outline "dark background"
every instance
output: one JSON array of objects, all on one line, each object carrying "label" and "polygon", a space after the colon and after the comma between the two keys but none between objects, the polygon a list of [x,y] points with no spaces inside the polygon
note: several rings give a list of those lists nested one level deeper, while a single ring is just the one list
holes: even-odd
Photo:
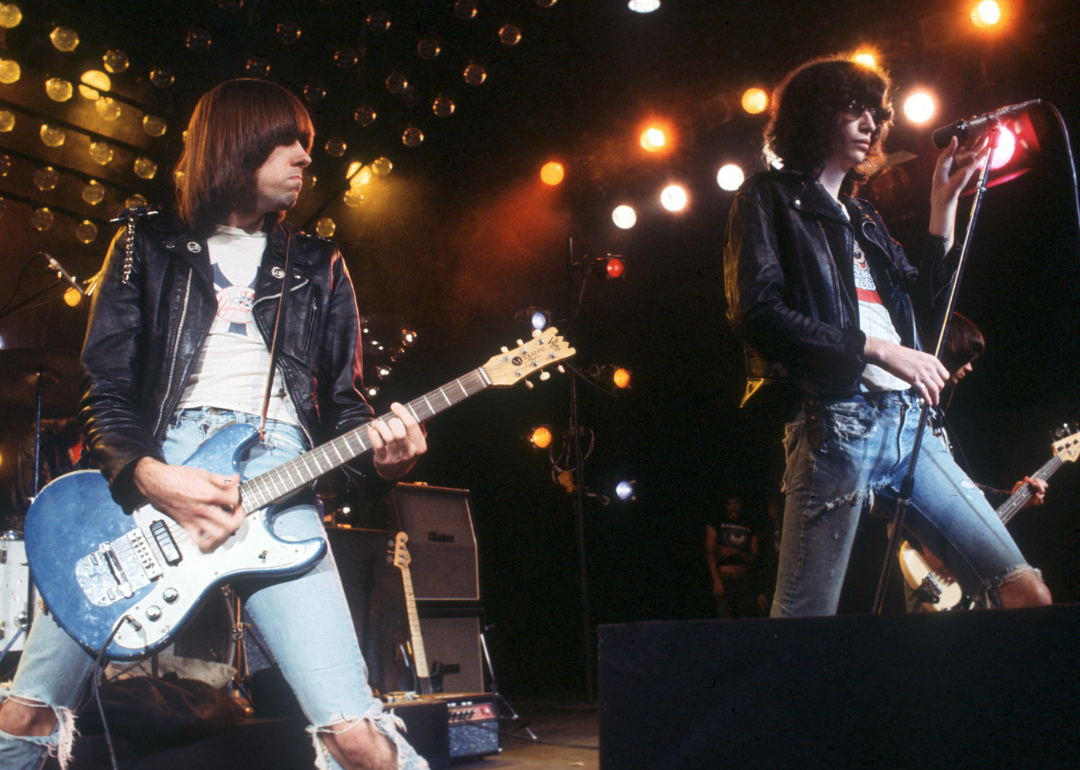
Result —
[{"label": "dark background", "polygon": [[[299,93],[318,83],[328,95],[310,106],[317,130],[311,185],[289,218],[311,232],[318,217],[332,217],[365,314],[372,316],[368,369],[389,362],[393,369],[373,401],[380,412],[459,376],[529,331],[514,315],[527,306],[547,307],[577,348],[577,369],[618,364],[632,370],[632,389],[615,393],[602,380],[579,385],[581,420],[596,441],[581,479],[593,493],[611,498],[618,478],[636,480],[636,501],[587,499],[584,514],[589,599],[594,623],[710,617],[712,606],[702,552],[703,524],[730,490],[747,495],[752,516],[761,519],[764,496],[778,488],[780,428],[774,415],[738,409],[743,373],[724,315],[720,250],[731,195],[715,185],[716,168],[728,161],[759,170],[761,118],[741,112],[738,99],[749,85],[771,87],[789,68],[811,57],[870,45],[891,73],[899,95],[923,85],[938,95],[938,115],[924,128],[896,125],[886,149],[914,154],[865,191],[881,208],[894,236],[916,257],[927,222],[933,127],[1018,101],[1041,98],[1058,105],[1068,128],[1077,128],[1077,5],[1053,0],[1008,4],[1003,32],[979,34],[967,20],[970,3],[667,2],[653,15],[632,14],[623,2],[476,2],[473,19],[454,2],[244,2],[92,3],[18,0],[23,23],[6,32],[0,54],[23,67],[20,81],[0,87],[0,108],[16,112],[16,128],[0,137],[12,163],[0,182],[0,302],[21,303],[54,280],[35,254],[45,249],[81,279],[98,271],[116,215],[132,192],[165,203],[184,124],[198,96],[220,80],[252,73],[247,62],[270,64],[269,78]],[[1007,488],[1050,458],[1050,429],[1077,416],[1078,240],[1070,172],[1060,127],[1040,113],[1034,117],[1041,150],[1028,173],[987,193],[957,307],[983,328],[989,347],[953,400],[949,416],[966,464],[977,481]],[[486,393],[438,417],[429,425],[429,451],[410,478],[470,491],[480,547],[481,580],[500,685],[511,694],[580,693],[584,679],[579,571],[572,497],[552,481],[548,454],[531,449],[523,438],[536,423],[551,424],[559,438],[569,419],[569,379],[558,375],[534,388]],[[1042,568],[1057,601],[1080,599],[1076,558],[1078,476],[1070,465],[1053,479],[1046,507],[1019,515],[1010,526],[1030,562]],[[12,348],[77,351],[85,329],[86,307],[68,308],[56,288],[0,321],[5,389],[23,394]],[[111,79],[123,116],[106,124],[83,96],[58,105],[44,96],[45,77],[77,78],[115,47],[126,51],[132,66]],[[0,398],[0,480],[7,493],[16,443],[32,423],[25,395]],[[61,119],[115,142],[117,159],[104,168],[87,159],[87,137],[70,130],[64,148],[46,148],[36,136],[41,121]],[[392,174],[373,180],[359,209],[342,205],[346,167],[383,156],[394,162]],[[571,239],[576,260],[620,253],[627,267],[620,280],[589,277],[576,323],[567,327],[585,270],[568,268]],[[642,153],[636,135],[650,116],[665,119],[673,128],[674,148],[660,157]],[[667,181],[681,181],[691,194],[687,211],[670,215],[655,202]],[[47,37],[57,24],[77,30],[81,44],[70,55],[56,52]],[[38,191],[30,179],[45,164],[66,168],[55,191]],[[420,342],[397,361],[387,359],[402,324],[418,332]],[[621,202],[635,205],[639,224],[626,232],[613,227],[609,213]],[[558,188],[539,183],[539,168],[552,158],[565,163],[567,178]],[[78,195],[90,175],[109,185],[106,201],[90,207]],[[144,110],[166,118],[168,133],[154,140],[138,128]],[[149,182],[131,173],[136,154],[155,159],[160,170]],[[41,204],[58,212],[53,227],[38,233],[29,222]],[[73,234],[83,217],[98,223],[98,238],[84,246]],[[51,412],[72,412],[74,386],[62,383]],[[396,71],[416,88],[404,97],[389,94],[385,82]],[[470,62],[486,67],[486,82],[470,87],[460,74]],[[456,102],[454,115],[438,119],[430,105],[440,93]],[[160,90],[148,78],[153,67],[171,68],[176,82]],[[425,61],[416,52],[425,37],[440,42],[439,57]],[[407,126],[421,127],[425,142],[410,149],[400,139]],[[362,102],[379,115],[369,128],[351,119]],[[302,30],[296,42],[283,44],[277,26],[292,21]],[[503,45],[498,32],[508,22],[520,28],[520,43]],[[357,66],[342,69],[334,60],[341,47],[356,52]],[[349,145],[340,158],[323,149],[332,135]],[[864,585],[876,579],[872,567],[848,577]],[[391,19],[386,31],[368,17],[381,12]]]}]

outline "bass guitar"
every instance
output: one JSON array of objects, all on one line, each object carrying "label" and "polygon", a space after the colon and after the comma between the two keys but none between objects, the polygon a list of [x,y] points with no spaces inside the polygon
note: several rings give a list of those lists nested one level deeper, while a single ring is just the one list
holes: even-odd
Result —
[{"label": "bass guitar", "polygon": [[[203,553],[179,525],[147,503],[128,516],[113,500],[103,476],[97,471],[74,472],[57,478],[43,489],[26,515],[25,540],[30,572],[44,601],[60,626],[86,649],[117,661],[141,658],[171,643],[215,586],[243,577],[282,578],[304,572],[322,558],[327,546],[323,538],[289,542],[275,537],[269,526],[273,508],[321,476],[372,449],[365,424],[252,479],[242,481],[239,493],[248,516],[232,538],[211,553]],[[536,372],[573,356],[575,352],[552,327],[489,359],[486,364],[406,405],[419,423],[488,388],[510,386]],[[183,464],[224,474],[235,473],[246,452],[259,440],[255,428],[239,424],[222,429],[205,443]]]},{"label": "bass guitar", "polygon": [[[935,564],[931,567],[926,554],[905,540],[900,546],[899,555],[901,569],[907,584],[921,600],[925,609],[934,612],[951,610],[959,606],[964,599],[963,591],[952,574],[931,556]],[[1058,429],[1057,435],[1062,436],[1052,444],[1054,456],[1030,477],[1046,481],[1067,462],[1075,461],[1080,454],[1080,432],[1075,432],[1075,427]],[[1029,484],[1025,484],[1011,496],[996,511],[1002,522],[1007,523],[1031,498],[1033,490]],[[1069,429],[1074,431],[1071,435],[1065,435]]]},{"label": "bass guitar", "polygon": [[[408,539],[407,533],[399,532],[394,540],[393,564],[401,570],[405,595],[416,681],[416,692],[421,695],[429,696],[442,690],[442,675],[434,671],[430,671],[421,631],[409,566],[411,558],[405,545]],[[432,667],[436,668],[440,665],[435,662]]]}]

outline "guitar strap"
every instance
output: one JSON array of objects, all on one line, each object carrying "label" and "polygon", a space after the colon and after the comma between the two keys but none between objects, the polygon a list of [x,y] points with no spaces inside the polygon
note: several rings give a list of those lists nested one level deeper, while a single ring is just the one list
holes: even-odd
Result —
[{"label": "guitar strap", "polygon": [[[280,347],[278,341],[282,334],[286,308],[286,298],[291,288],[292,280],[292,272],[290,262],[291,231],[283,227],[286,238],[284,274],[282,281],[282,285],[271,343],[269,369],[265,389],[261,423],[259,429],[260,440],[265,442],[266,438],[265,430],[270,397],[272,392],[277,359]],[[281,227],[280,223],[274,227]],[[270,238],[274,237],[272,232]]]}]

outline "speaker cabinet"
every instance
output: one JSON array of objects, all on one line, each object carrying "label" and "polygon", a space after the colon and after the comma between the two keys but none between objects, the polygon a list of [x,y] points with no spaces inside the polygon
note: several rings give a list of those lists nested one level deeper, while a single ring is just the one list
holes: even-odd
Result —
[{"label": "speaker cabinet", "polygon": [[640,623],[600,626],[600,767],[606,770],[701,770],[720,766],[746,770],[837,770],[872,768],[1080,768],[1080,743],[1075,738],[1080,702],[1080,605],[1059,605],[1044,608],[931,614]]},{"label": "speaker cabinet", "polygon": [[438,662],[443,678],[443,693],[480,693],[485,691],[484,671],[480,638],[481,626],[481,617],[478,611],[461,612],[432,610],[421,605],[418,609],[419,619],[424,647],[430,670],[434,670],[434,664]]},{"label": "speaker cabinet", "polygon": [[472,521],[468,491],[414,484],[399,483],[392,490],[391,499],[400,527],[409,537],[407,546],[411,559],[410,569],[415,597],[418,601],[430,600],[464,602],[478,602],[480,598],[476,542]]},{"label": "speaker cabinet", "polygon": [[[401,662],[400,648],[410,639],[401,571],[392,564],[395,533],[385,531],[340,528],[327,530],[330,546],[339,571],[364,659],[369,671],[371,687],[383,693],[412,689],[410,673]],[[298,633],[318,635],[318,629],[297,629]]]}]

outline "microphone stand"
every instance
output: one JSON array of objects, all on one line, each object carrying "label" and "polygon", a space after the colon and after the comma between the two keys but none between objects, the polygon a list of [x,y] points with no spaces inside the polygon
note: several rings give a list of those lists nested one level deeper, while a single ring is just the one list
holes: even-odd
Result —
[{"label": "microphone stand", "polygon": [[[905,517],[914,487],[916,465],[931,404],[924,401],[906,475],[902,480],[885,558],[876,591],[872,613],[881,614],[884,602],[885,591],[893,563],[897,559]],[[955,275],[952,280],[943,320],[934,351],[935,357],[940,357],[951,319],[958,287],[961,281],[981,203],[987,188],[986,184],[994,153],[998,134],[996,117],[990,133],[990,151],[978,178],[968,226],[962,246]]]}]

